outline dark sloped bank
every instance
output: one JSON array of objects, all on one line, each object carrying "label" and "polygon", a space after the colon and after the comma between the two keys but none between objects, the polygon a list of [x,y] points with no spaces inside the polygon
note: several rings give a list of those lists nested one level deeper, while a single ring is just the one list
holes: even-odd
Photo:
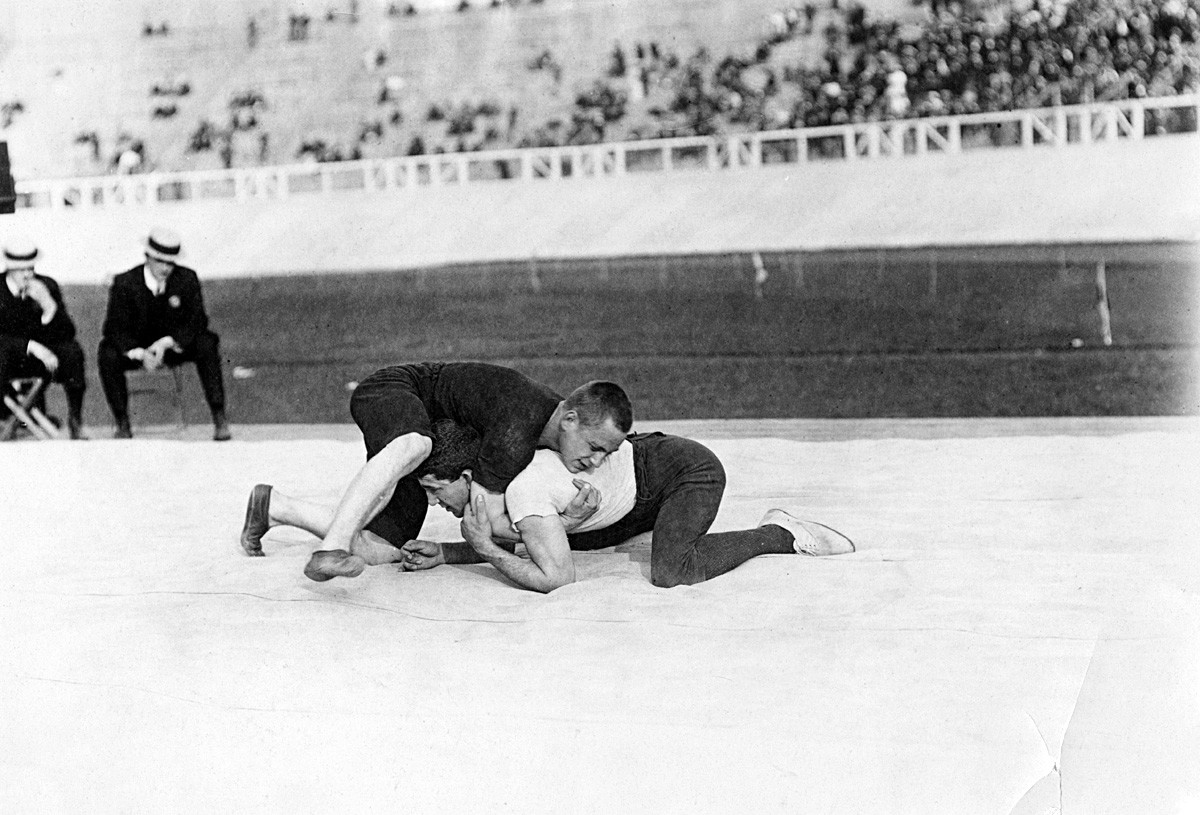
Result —
[{"label": "dark sloped bank", "polygon": [[[209,308],[223,341],[232,408],[238,422],[346,422],[347,385],[384,363],[428,359],[484,359],[510,364],[563,390],[594,376],[625,382],[646,418],[1185,415],[1199,413],[1195,247],[1165,245],[1130,247],[1077,246],[763,255],[764,278],[748,255],[508,263],[411,272],[211,280],[205,289]],[[71,286],[66,294],[92,359],[104,310],[103,289]],[[1111,317],[1112,346],[1105,346],[1096,301],[1097,260],[1103,259]],[[89,422],[109,421],[94,381],[88,407]],[[146,420],[169,419],[167,407],[145,398]],[[189,371],[193,416],[202,421],[203,405]]]}]

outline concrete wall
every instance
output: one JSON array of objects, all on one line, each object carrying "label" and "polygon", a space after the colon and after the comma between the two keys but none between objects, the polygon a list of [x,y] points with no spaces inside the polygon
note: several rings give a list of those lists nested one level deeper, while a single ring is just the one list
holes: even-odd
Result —
[{"label": "concrete wall", "polygon": [[151,224],[169,225],[183,234],[188,261],[207,277],[238,277],[294,273],[390,270],[479,261],[558,257],[569,258],[765,250],[1113,242],[1200,241],[1200,134],[1183,134],[1109,145],[1002,150],[872,161],[815,163],[739,171],[651,173],[618,178],[496,182],[380,193],[344,192],[293,198],[284,202],[163,204],[94,211],[23,210],[0,218],[0,238],[22,232],[42,245],[41,270],[66,282],[93,283],[140,260],[140,243]]}]

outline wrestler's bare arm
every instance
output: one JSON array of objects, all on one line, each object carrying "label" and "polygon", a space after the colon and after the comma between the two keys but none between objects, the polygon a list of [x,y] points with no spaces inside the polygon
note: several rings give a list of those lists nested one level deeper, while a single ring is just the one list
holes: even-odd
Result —
[{"label": "wrestler's bare arm", "polygon": [[559,516],[530,516],[523,519],[517,525],[529,556],[528,560],[521,558],[501,547],[493,540],[485,502],[480,498],[466,508],[462,524],[464,537],[478,555],[520,586],[537,591],[548,592],[574,581],[575,573],[567,536]]},{"label": "wrestler's bare arm", "polygon": [[[399,560],[404,570],[415,571],[430,569],[443,564],[470,564],[487,562],[469,542],[441,542],[414,540],[402,545]],[[473,484],[471,498],[475,500],[482,496],[486,504],[492,542],[509,553],[515,553],[515,544],[524,542],[521,532],[514,527],[503,503],[497,504],[491,499],[497,495]],[[602,493],[589,483],[576,479],[572,482],[580,490],[558,517],[564,536],[597,511],[602,500]]]},{"label": "wrestler's bare arm", "polygon": [[[590,483],[580,479],[573,479],[573,484],[578,491],[571,501],[559,514],[565,531],[569,533],[593,515],[599,508],[602,498],[601,492]],[[487,504],[488,516],[491,520],[493,538],[513,542],[521,542],[521,536],[512,523],[508,513],[503,494],[492,492],[472,481],[471,488],[471,497],[483,496]]]},{"label": "wrestler's bare arm", "polygon": [[491,491],[483,487],[476,482],[472,482],[470,486],[470,497],[472,503],[481,496],[487,505],[487,515],[491,521],[493,538],[515,543],[520,541],[520,533],[514,529],[507,511],[504,494]]}]

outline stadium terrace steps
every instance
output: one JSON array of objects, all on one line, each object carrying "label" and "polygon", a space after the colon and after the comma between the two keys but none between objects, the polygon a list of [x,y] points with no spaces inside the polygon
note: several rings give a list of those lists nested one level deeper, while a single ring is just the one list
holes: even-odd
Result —
[{"label": "stadium terrace steps", "polygon": [[183,232],[189,262],[212,278],[294,273],[392,270],[484,261],[698,253],[761,250],[1180,241],[1200,241],[1200,136],[1191,133],[1117,145],[996,151],[905,159],[798,165],[737,171],[683,171],[598,179],[515,181],[374,193],[338,192],[240,204],[207,201],[84,211],[20,210],[7,221],[44,246],[43,270],[65,282],[94,283],[138,260],[140,240],[151,224],[168,224]]},{"label": "stadium terrace steps", "polygon": [[[455,106],[491,100],[520,108],[519,132],[531,131],[553,118],[567,119],[577,94],[604,75],[614,41],[631,51],[635,43],[655,42],[684,59],[702,44],[714,55],[743,54],[765,33],[768,17],[783,5],[773,0],[561,0],[494,11],[478,0],[469,14],[428,10],[433,3],[414,3],[425,11],[413,18],[384,17],[385,3],[360,3],[360,23],[326,22],[325,12],[339,4],[300,0],[193,0],[133,5],[123,0],[40,0],[36,3],[0,3],[0,83],[6,102],[18,96],[27,110],[6,132],[18,179],[90,175],[98,170],[72,142],[81,131],[97,131],[107,161],[121,131],[147,142],[150,162],[167,171],[219,167],[217,152],[186,153],[187,138],[204,118],[224,127],[231,95],[254,89],[263,93],[268,106],[258,119],[270,136],[272,162],[292,161],[301,142],[316,137],[348,149],[363,124],[376,119],[387,121],[393,107],[377,104],[380,81],[394,73],[406,86],[396,105],[405,119],[399,128],[385,126],[384,148],[391,156],[405,153],[413,136],[421,135],[431,150],[435,141],[456,142],[445,134],[445,122],[427,122],[430,103]],[[152,84],[187,74],[192,93],[176,99],[179,111],[173,119],[152,119]],[[905,0],[866,0],[871,13],[911,20],[923,13]],[[306,42],[287,41],[287,15],[297,10],[313,17]],[[530,71],[527,63],[548,49],[563,69],[561,83],[553,82],[548,71]],[[362,62],[365,51],[381,47],[389,54],[385,66],[369,71]],[[142,37],[142,22],[170,22],[170,35]],[[249,49],[245,25],[253,14],[259,25],[259,44]],[[491,121],[504,130],[504,115]]]}]

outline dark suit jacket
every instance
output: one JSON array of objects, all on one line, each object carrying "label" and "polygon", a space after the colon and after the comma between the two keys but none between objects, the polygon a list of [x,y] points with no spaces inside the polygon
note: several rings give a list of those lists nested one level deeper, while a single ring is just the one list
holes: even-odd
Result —
[{"label": "dark suit jacket", "polygon": [[145,285],[143,265],[140,264],[115,277],[110,288],[106,317],[103,326],[103,340],[113,344],[123,354],[135,348],[145,348],[168,334],[185,350],[191,347],[198,335],[207,329],[208,321],[198,277],[192,269],[177,265],[168,279],[164,295],[156,298]]},{"label": "dark suit jacket", "polygon": [[14,298],[2,274],[0,274],[0,343],[24,353],[30,340],[35,340],[49,347],[73,341],[76,335],[76,328],[68,313],[58,284],[52,278],[40,275],[35,275],[47,288],[58,306],[55,316],[46,326],[41,324],[42,310],[33,300]]}]

